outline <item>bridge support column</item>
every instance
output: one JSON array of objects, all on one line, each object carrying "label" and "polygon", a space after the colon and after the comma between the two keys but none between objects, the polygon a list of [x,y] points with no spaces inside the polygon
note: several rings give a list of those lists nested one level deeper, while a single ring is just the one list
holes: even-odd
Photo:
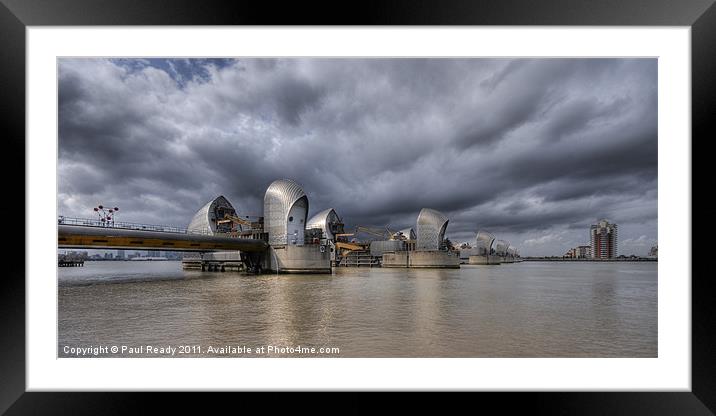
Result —
[{"label": "bridge support column", "polygon": [[242,262],[245,266],[246,272],[254,274],[260,274],[267,270],[265,266],[267,254],[266,250],[263,252],[254,252],[250,253],[246,252],[240,252]]}]

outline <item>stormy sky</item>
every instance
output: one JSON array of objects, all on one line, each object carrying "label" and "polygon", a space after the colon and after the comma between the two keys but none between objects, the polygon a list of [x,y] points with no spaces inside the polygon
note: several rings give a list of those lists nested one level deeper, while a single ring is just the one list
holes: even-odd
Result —
[{"label": "stormy sky", "polygon": [[359,224],[394,229],[413,226],[422,206],[440,210],[450,218],[447,235],[454,242],[472,241],[478,229],[485,229],[515,245],[523,255],[560,255],[573,246],[589,243],[588,226],[603,217],[619,224],[619,254],[645,255],[657,239],[657,59],[62,59],[58,61],[59,115],[58,214],[92,219],[97,203],[120,207],[118,221],[186,226],[194,212],[214,196],[225,195],[241,215],[261,215],[264,190],[276,178],[291,178],[302,184],[309,198],[310,214],[333,206],[349,228]]}]

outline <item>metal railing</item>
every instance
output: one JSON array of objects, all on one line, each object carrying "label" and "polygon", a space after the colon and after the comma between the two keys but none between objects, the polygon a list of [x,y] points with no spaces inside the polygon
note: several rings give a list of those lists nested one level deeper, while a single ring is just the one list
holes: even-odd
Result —
[{"label": "metal railing", "polygon": [[[172,226],[122,222],[103,222],[97,219],[92,219],[58,216],[58,225],[69,225],[104,228],[125,229],[147,231],[163,232],[167,233],[186,234],[215,235],[206,229],[189,229]],[[221,233],[219,234],[229,236],[229,233]]]}]

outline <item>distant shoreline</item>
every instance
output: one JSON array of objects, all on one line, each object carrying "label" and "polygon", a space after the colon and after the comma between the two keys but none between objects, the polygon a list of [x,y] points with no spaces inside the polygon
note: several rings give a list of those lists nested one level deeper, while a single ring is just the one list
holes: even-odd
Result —
[{"label": "distant shoreline", "polygon": [[147,260],[143,260],[123,259],[88,259],[83,261],[88,262],[127,262],[131,261],[135,262],[139,261],[150,262],[157,262],[176,261],[180,261],[183,259],[163,259],[159,260],[155,259]]},{"label": "distant shoreline", "polygon": [[523,260],[526,261],[546,261],[569,262],[658,262],[658,258],[637,257],[639,258],[626,258],[604,259],[576,258],[578,259],[565,258],[537,257],[524,257]]}]

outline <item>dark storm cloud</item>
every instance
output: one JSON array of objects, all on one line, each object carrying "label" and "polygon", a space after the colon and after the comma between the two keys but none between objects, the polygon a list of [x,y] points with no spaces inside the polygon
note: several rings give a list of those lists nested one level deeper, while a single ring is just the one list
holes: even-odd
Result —
[{"label": "dark storm cloud", "polygon": [[333,206],[349,226],[360,224],[397,228],[413,225],[421,207],[440,209],[451,218],[448,234],[455,241],[470,241],[478,229],[487,229],[519,246],[524,254],[561,254],[572,245],[587,243],[587,226],[603,216],[620,224],[620,251],[639,250],[657,239],[657,82],[656,59],[111,59],[61,59],[59,65],[59,198],[60,214],[85,217],[96,203],[121,205],[122,220],[179,225],[185,225],[198,207],[222,193],[244,214],[261,214],[264,189],[275,179],[287,176],[301,183],[309,196],[311,213]]}]

